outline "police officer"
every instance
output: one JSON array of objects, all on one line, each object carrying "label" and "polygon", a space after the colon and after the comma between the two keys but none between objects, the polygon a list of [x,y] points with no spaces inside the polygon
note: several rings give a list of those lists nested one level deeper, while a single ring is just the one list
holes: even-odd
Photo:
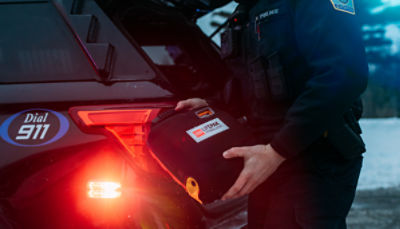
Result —
[{"label": "police officer", "polygon": [[[243,104],[240,105],[259,139],[259,145],[238,147],[233,148],[223,153],[224,158],[243,157],[244,167],[236,182],[222,199],[230,199],[249,194],[249,228],[346,228],[345,220],[353,201],[358,178],[362,162],[362,153],[366,150],[359,135],[361,131],[357,121],[361,115],[360,95],[365,89],[367,84],[368,70],[355,6],[357,2],[350,0],[269,0],[247,1],[239,1],[238,12],[245,12],[245,23],[231,23],[223,40],[223,54],[227,62],[232,63],[234,75],[233,79],[240,82]],[[208,101],[198,98],[180,101],[175,109],[190,109],[206,105]]]}]

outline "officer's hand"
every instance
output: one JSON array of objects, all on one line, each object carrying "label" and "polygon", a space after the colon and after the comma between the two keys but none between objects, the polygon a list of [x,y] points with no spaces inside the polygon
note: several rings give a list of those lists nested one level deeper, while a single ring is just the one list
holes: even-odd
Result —
[{"label": "officer's hand", "polygon": [[258,186],[265,181],[268,177],[274,173],[279,166],[285,159],[280,155],[269,145],[258,145],[247,147],[235,147],[228,150],[223,153],[223,157],[227,159],[237,157],[244,157],[244,167],[235,183],[225,194],[222,198],[222,200],[237,198],[250,193]]},{"label": "officer's hand", "polygon": [[178,102],[175,108],[176,111],[183,110],[183,109],[190,110],[198,108],[205,106],[208,106],[208,104],[206,100],[199,98],[192,98],[184,100]]}]

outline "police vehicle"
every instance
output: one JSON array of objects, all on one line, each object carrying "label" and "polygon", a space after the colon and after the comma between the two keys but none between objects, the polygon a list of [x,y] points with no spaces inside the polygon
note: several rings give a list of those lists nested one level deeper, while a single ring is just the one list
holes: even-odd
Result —
[{"label": "police vehicle", "polygon": [[190,97],[205,97],[211,95],[224,83],[229,73],[220,57],[219,50],[201,31],[195,24],[195,19],[204,14],[208,1],[149,0],[114,1],[73,0],[0,0],[0,227],[2,228],[222,228],[223,221],[238,214],[242,215],[247,203],[245,199],[221,203],[203,204],[191,197],[156,160],[146,143],[152,121],[160,112],[174,107],[179,99]]}]

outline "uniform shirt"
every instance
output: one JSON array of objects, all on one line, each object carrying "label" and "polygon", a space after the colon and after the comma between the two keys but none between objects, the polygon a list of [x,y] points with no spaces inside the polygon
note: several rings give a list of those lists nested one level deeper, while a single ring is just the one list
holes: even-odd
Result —
[{"label": "uniform shirt", "polygon": [[[252,81],[252,86],[244,84],[248,103],[250,107],[248,113],[250,123],[259,127],[279,123],[270,140],[271,146],[285,158],[290,158],[305,150],[322,135],[327,129],[332,128],[343,120],[343,113],[348,110],[366,88],[368,75],[368,69],[360,29],[352,0],[259,0],[249,11],[249,21],[243,39],[245,45],[245,59],[249,72],[248,80]],[[258,74],[261,65],[265,73]],[[264,80],[261,75],[267,76]]]}]

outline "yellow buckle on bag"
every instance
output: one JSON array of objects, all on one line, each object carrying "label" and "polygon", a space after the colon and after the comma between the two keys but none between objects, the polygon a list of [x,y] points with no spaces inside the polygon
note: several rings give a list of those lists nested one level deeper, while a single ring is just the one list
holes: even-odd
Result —
[{"label": "yellow buckle on bag", "polygon": [[189,176],[186,180],[186,190],[191,197],[196,200],[200,203],[202,204],[202,202],[199,198],[200,189],[198,183],[194,178],[190,177]]}]

